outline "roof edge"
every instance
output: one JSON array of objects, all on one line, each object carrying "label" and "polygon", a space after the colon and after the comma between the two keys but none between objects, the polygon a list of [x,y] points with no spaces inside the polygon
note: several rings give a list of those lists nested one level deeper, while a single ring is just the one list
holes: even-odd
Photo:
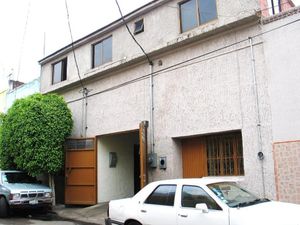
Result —
[{"label": "roof edge", "polygon": [[[118,28],[119,27],[124,25],[122,18],[120,16],[120,18],[110,23],[91,33],[65,46],[38,61],[39,65],[43,65],[52,60],[70,51],[71,51],[72,47],[77,48],[92,40],[97,38],[102,35]],[[147,13],[160,6],[172,0],[154,0],[132,11],[124,16],[126,22],[132,21],[132,20],[141,15]]]}]

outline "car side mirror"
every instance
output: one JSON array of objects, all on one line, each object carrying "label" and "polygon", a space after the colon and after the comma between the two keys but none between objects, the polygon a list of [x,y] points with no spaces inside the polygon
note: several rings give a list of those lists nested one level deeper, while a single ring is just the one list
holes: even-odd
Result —
[{"label": "car side mirror", "polygon": [[201,204],[196,204],[196,208],[195,206],[196,209],[201,211],[203,213],[208,213],[209,211],[207,205],[204,203],[199,203]]}]

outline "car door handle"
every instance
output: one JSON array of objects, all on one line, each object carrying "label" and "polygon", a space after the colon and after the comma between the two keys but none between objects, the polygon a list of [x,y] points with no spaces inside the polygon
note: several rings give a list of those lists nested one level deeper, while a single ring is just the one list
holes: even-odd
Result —
[{"label": "car door handle", "polygon": [[184,218],[187,218],[189,216],[186,214],[177,214],[180,216]]},{"label": "car door handle", "polygon": [[144,210],[141,210],[142,213],[146,213],[148,211]]}]

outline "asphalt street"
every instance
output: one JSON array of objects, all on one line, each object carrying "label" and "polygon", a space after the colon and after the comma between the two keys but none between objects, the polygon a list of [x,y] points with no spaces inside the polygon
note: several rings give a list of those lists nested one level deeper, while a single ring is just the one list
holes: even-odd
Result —
[{"label": "asphalt street", "polygon": [[55,214],[53,213],[49,213],[45,214],[37,213],[17,212],[12,215],[8,218],[2,219],[0,219],[0,225],[51,225],[91,225],[90,223],[86,223],[77,221],[68,220],[61,218]]}]

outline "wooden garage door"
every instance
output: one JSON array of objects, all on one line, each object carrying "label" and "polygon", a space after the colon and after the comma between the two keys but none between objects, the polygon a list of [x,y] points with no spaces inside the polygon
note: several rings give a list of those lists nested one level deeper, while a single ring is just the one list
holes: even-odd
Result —
[{"label": "wooden garage door", "polygon": [[200,137],[184,139],[182,141],[182,149],[183,171],[183,178],[196,178],[206,176],[235,176],[244,174],[243,154],[242,143],[242,139],[241,132],[231,132],[233,133],[228,133],[211,135]]},{"label": "wooden garage door", "polygon": [[87,139],[70,139],[67,141],[66,148],[65,175],[65,204],[78,205],[93,205],[97,203],[97,191],[96,154],[96,142],[95,138],[89,138]]}]

